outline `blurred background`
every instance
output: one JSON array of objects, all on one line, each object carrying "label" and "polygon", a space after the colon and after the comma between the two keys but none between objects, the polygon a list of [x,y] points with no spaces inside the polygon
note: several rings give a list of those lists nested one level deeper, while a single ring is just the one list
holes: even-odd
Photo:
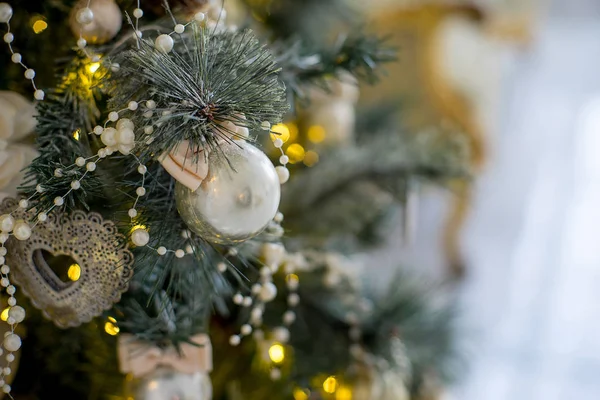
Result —
[{"label": "blurred background", "polygon": [[[600,147],[600,76],[600,3],[592,0],[490,0],[477,2],[411,2],[405,9],[395,0],[371,7],[374,14],[394,21],[396,31],[412,24],[410,36],[431,35],[430,44],[418,48],[415,52],[434,52],[432,67],[465,102],[465,117],[475,121],[478,128],[468,133],[478,136],[483,150],[458,246],[464,262],[464,274],[459,290],[461,294],[462,326],[470,343],[469,372],[446,395],[447,399],[465,400],[548,399],[596,399],[600,394],[600,348],[598,344],[598,294],[600,256],[596,242],[597,238],[600,164],[596,153]],[[414,244],[401,252],[413,265],[426,266],[430,274],[444,276],[447,260],[443,252],[430,251],[444,241],[444,220],[453,207],[454,196],[444,189],[428,187],[421,190]],[[411,15],[409,24],[398,24],[392,12]],[[407,71],[393,71],[393,78],[401,81]],[[391,245],[386,257],[396,257],[395,245]],[[400,59],[404,61],[406,47],[400,46]]]}]

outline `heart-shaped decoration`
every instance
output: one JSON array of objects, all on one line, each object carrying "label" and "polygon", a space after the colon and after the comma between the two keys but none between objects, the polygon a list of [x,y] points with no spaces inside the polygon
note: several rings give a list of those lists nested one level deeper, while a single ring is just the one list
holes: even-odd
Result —
[{"label": "heart-shaped decoration", "polygon": [[[18,241],[12,235],[8,242],[6,259],[11,268],[11,278],[30,299],[33,305],[41,310],[43,314],[61,328],[74,327],[89,321],[111,307],[127,289],[129,280],[133,273],[133,255],[127,248],[126,238],[120,234],[112,221],[104,221],[100,214],[75,211],[70,214],[55,212],[49,214],[47,220],[36,224],[28,241]],[[36,215],[34,211],[26,211],[18,207],[18,201],[9,198],[4,200],[0,208],[0,214],[11,213],[15,219],[22,219],[33,221]],[[71,275],[71,281],[63,281],[56,273],[56,264],[70,259],[75,265],[76,273]]]}]

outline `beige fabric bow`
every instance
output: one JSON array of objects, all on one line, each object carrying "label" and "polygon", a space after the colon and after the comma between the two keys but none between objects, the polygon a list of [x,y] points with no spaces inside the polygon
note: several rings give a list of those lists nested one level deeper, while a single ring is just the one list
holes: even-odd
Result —
[{"label": "beige fabric bow", "polygon": [[[183,140],[172,152],[162,154],[159,159],[164,169],[179,182],[193,191],[198,189],[209,172],[208,157],[209,149],[198,146],[193,146],[189,141]],[[243,140],[249,136],[248,128],[236,125],[229,121],[216,123],[220,126],[219,132],[221,136],[217,140],[218,143],[222,143],[232,140]]]},{"label": "beige fabric bow", "polygon": [[208,335],[202,334],[196,335],[190,340],[198,346],[187,343],[180,345],[180,354],[173,346],[163,349],[153,346],[145,341],[137,340],[134,335],[126,334],[121,334],[118,341],[118,355],[121,373],[130,374],[137,378],[141,377],[155,370],[160,366],[168,366],[180,372],[188,374],[199,372],[208,372],[212,371],[212,347]]}]

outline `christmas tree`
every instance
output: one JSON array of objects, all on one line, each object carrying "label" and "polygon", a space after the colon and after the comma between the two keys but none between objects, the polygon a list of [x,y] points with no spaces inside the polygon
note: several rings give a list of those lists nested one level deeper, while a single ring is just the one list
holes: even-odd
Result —
[{"label": "christmas tree", "polygon": [[14,152],[13,170],[25,167],[18,191],[3,200],[0,212],[1,283],[5,292],[2,392],[17,398],[170,399],[424,399],[460,370],[452,341],[454,310],[445,293],[399,272],[384,297],[367,291],[350,271],[371,266],[356,255],[377,245],[386,234],[386,222],[397,205],[408,203],[415,180],[424,179],[441,184],[469,177],[469,146],[463,137],[432,128],[414,135],[398,127],[395,119],[397,104],[377,104],[354,115],[360,84],[376,85],[387,63],[395,62],[398,53],[383,37],[368,33],[357,9],[343,0],[214,2],[203,0],[136,1],[94,0],[64,1],[41,0],[0,4],[0,24],[5,28],[2,83],[2,133]]}]

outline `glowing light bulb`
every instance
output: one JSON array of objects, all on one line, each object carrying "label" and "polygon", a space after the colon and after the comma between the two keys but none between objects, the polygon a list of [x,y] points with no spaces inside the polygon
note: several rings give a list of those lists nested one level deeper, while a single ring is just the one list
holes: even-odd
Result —
[{"label": "glowing light bulb", "polygon": [[78,281],[81,275],[81,269],[79,265],[75,263],[70,266],[67,273],[68,278],[72,280],[73,281]]},{"label": "glowing light bulb", "polygon": [[333,376],[329,376],[323,383],[323,388],[326,393],[333,394],[337,390],[338,384],[337,379]]},{"label": "glowing light bulb", "polygon": [[305,155],[305,150],[300,144],[294,143],[289,146],[286,151],[286,154],[289,158],[289,162],[293,164],[299,162],[300,162],[304,159]]},{"label": "glowing light bulb", "polygon": [[46,30],[48,26],[48,23],[40,18],[33,23],[32,28],[35,34],[39,34]]},{"label": "glowing light bulb", "polygon": [[285,351],[284,347],[280,344],[278,343],[274,343],[269,349],[269,356],[271,360],[272,361],[277,364],[281,363],[284,361],[285,357]]},{"label": "glowing light bulb", "polygon": [[94,62],[89,64],[86,66],[87,71],[91,74],[93,74],[99,69],[100,65],[100,63],[98,62]]},{"label": "glowing light bulb", "polygon": [[7,321],[9,314],[10,307],[7,307],[2,311],[0,315],[0,319],[3,321]]},{"label": "glowing light bulb", "polygon": [[277,124],[273,126],[272,125],[271,130],[274,133],[271,133],[271,138],[272,140],[276,140],[277,138],[281,139],[284,143],[288,141],[290,137],[290,131],[287,125],[283,124]]},{"label": "glowing light bulb", "polygon": [[114,336],[118,334],[120,330],[113,322],[109,321],[107,323],[106,321],[104,328],[106,333],[112,336]]},{"label": "glowing light bulb", "polygon": [[308,400],[310,395],[310,391],[306,389],[296,388],[295,390],[294,388],[293,394],[294,400]]},{"label": "glowing light bulb", "polygon": [[350,388],[343,386],[342,386],[336,391],[335,395],[335,399],[338,400],[352,400],[352,392]]}]

